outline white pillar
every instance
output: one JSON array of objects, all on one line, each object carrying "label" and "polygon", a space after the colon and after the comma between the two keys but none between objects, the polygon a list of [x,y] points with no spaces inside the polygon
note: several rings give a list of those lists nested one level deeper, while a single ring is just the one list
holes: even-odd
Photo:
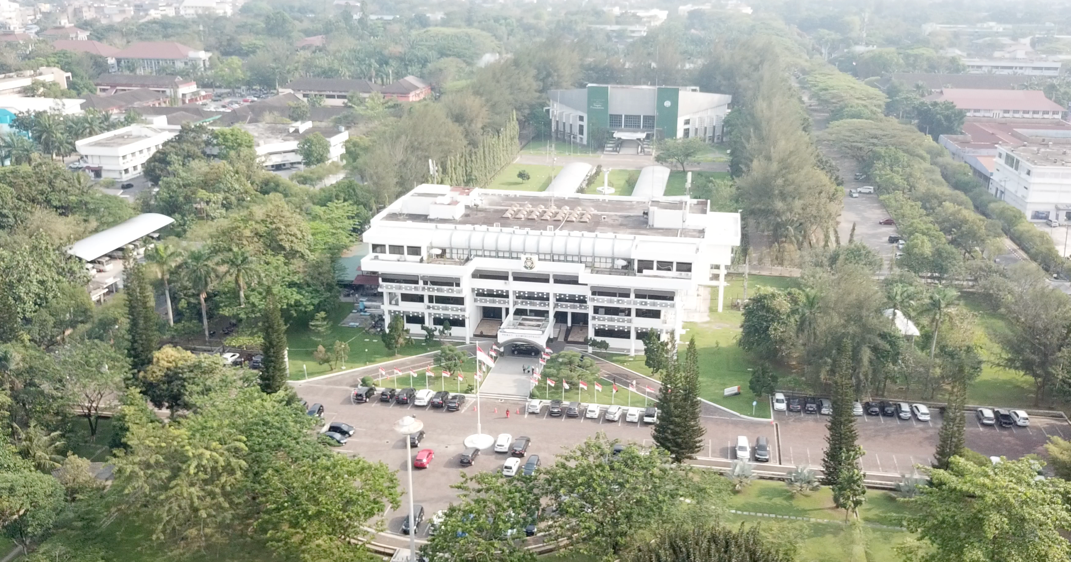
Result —
[{"label": "white pillar", "polygon": [[718,293],[718,303],[717,310],[719,313],[723,311],[723,300],[725,284],[725,274],[726,272],[724,264],[720,264],[718,274],[719,274]]}]

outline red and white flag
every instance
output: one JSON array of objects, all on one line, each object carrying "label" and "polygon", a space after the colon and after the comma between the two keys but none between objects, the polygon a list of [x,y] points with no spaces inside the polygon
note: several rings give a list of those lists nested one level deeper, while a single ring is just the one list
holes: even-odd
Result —
[{"label": "red and white flag", "polygon": [[612,393],[616,393],[618,390],[616,383],[613,383],[612,389]]},{"label": "red and white flag", "polygon": [[588,389],[588,385],[583,381],[580,381],[579,384],[579,388],[582,390],[586,390]]},{"label": "red and white flag", "polygon": [[529,380],[535,384],[537,384],[539,381],[539,379],[535,377],[534,377]]},{"label": "red and white flag", "polygon": [[411,370],[409,374],[410,374],[411,377],[415,377],[416,375],[416,374],[415,370]]},{"label": "red and white flag", "polygon": [[482,376],[480,374],[478,370],[474,375],[474,377],[476,381],[480,381],[482,380]]},{"label": "red and white flag", "polygon": [[546,363],[546,359],[541,357],[539,360],[540,365],[545,365]]},{"label": "red and white flag", "polygon": [[636,388],[636,381],[631,381],[629,385],[629,389],[631,390],[635,390]]},{"label": "red and white flag", "polygon": [[569,390],[570,388],[566,381],[563,380],[562,382],[564,390]]},{"label": "red and white flag", "polygon": [[653,390],[650,386],[645,385],[645,388],[647,392],[654,392],[654,388]]},{"label": "red and white flag", "polygon": [[427,368],[426,369],[426,374],[425,372],[426,377],[434,377],[436,376],[432,371],[430,367],[429,367]]},{"label": "red and white flag", "polygon": [[498,345],[497,343],[493,343],[491,347],[492,351],[494,351],[500,353],[503,351],[503,348],[499,346]]},{"label": "red and white flag", "polygon": [[447,377],[448,378],[452,376],[450,372],[446,370],[443,370],[441,374],[443,377]]},{"label": "red and white flag", "polygon": [[492,359],[497,359],[498,353],[495,349],[492,348],[488,354]]},{"label": "red and white flag", "polygon": [[380,377],[385,377],[386,375],[385,369],[381,367],[379,370]]},{"label": "red and white flag", "polygon": [[457,377],[459,381],[463,381],[464,379],[463,373],[459,373],[458,372]]},{"label": "red and white flag", "polygon": [[556,384],[554,380],[548,378],[547,380],[547,384],[550,386],[555,386]]},{"label": "red and white flag", "polygon": [[394,373],[394,377],[398,377],[402,375],[401,371],[399,369],[395,368],[393,371]]},{"label": "red and white flag", "polygon": [[481,347],[477,344],[477,354],[476,356],[478,361],[483,363],[490,367],[494,366],[494,360],[483,351]]},{"label": "red and white flag", "polygon": [[549,355],[553,352],[552,351],[551,348],[547,347],[545,347],[544,352],[544,354]]},{"label": "red and white flag", "polygon": [[602,391],[602,388],[600,384],[596,382],[594,382],[594,385],[595,391],[600,392]]},{"label": "red and white flag", "polygon": [[535,372],[534,374],[534,378],[537,382],[538,381],[541,379],[541,375],[539,372]]}]

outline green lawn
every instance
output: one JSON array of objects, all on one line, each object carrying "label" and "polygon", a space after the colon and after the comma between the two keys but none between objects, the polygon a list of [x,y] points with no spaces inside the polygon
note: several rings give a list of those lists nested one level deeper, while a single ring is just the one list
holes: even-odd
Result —
[{"label": "green lawn", "polygon": [[[639,170],[631,170],[611,169],[609,175],[609,184],[616,189],[612,195],[621,196],[626,196],[631,195],[635,186],[635,179],[637,179],[639,174]],[[600,177],[590,186],[584,189],[583,193],[590,194],[599,194],[597,188],[603,186],[603,179]]]},{"label": "green lawn", "polygon": [[[462,370],[465,379],[459,382],[455,375],[446,381],[440,376],[428,378],[425,374],[426,370],[424,366],[415,369],[416,376],[411,378],[408,371],[403,371],[403,376],[380,379],[376,382],[376,386],[382,388],[405,388],[412,387],[418,389],[430,388],[434,390],[444,390],[452,392],[462,391],[467,392],[475,392],[474,387],[475,380],[473,376],[476,365],[475,357],[469,357],[463,365]],[[438,367],[433,367],[431,371],[437,375],[443,370]],[[427,363],[432,365],[435,356],[429,356]],[[393,373],[388,369],[388,376]]]},{"label": "green lawn", "polygon": [[773,520],[761,517],[728,515],[723,522],[734,527],[742,523],[747,525],[758,524],[765,535],[773,537],[777,540],[794,540],[799,542],[795,562],[901,562],[894,548],[909,539],[912,534],[902,531],[861,527],[857,530],[848,525],[779,520]]},{"label": "green lawn", "polygon": [[[335,308],[328,313],[329,332],[320,340],[313,338],[306,323],[292,323],[288,330],[288,348],[291,379],[295,380],[327,374],[333,371],[329,364],[318,364],[313,355],[318,345],[322,345],[329,351],[336,340],[347,342],[349,346],[349,352],[345,367],[350,368],[359,367],[400,357],[415,355],[438,349],[439,343],[424,344],[422,338],[414,338],[413,344],[400,349],[397,357],[389,353],[383,344],[379,334],[371,334],[360,328],[351,328],[340,325],[341,321],[353,310],[353,303],[339,302]],[[342,370],[342,365],[336,365],[335,371]]]},{"label": "green lawn", "polygon": [[88,424],[84,418],[78,418],[74,423],[71,434],[66,437],[69,448],[74,453],[91,461],[104,461],[110,453],[109,444],[113,435],[112,418],[101,418],[98,423],[96,438],[90,442]]},{"label": "green lawn", "polygon": [[[598,151],[592,151],[585,145],[572,144],[558,140],[553,142],[553,150],[557,155],[582,154],[594,154]],[[521,154],[536,155],[546,155],[548,152],[548,144],[552,143],[545,140],[533,140],[520,150]]]},{"label": "green lawn", "polygon": [[[560,166],[551,166],[524,164],[509,164],[498,173],[488,186],[488,189],[495,189],[525,191],[544,191],[549,185],[556,174],[561,170]],[[531,178],[527,181],[522,181],[516,175],[522,170],[527,171]]]},{"label": "green lawn", "polygon": [[[685,188],[686,184],[687,174],[679,170],[673,170],[670,175],[665,192],[665,196],[677,196],[686,194]],[[693,186],[700,177],[707,177],[717,179],[730,179],[729,172],[701,172],[693,171]]]},{"label": "green lawn", "polygon": [[[710,321],[706,323],[685,323],[682,341],[685,345],[691,337],[695,337],[699,353],[700,373],[700,396],[705,399],[745,415],[752,415],[752,401],[758,401],[754,411],[757,417],[770,417],[769,401],[764,397],[756,397],[747,389],[753,362],[736,344],[742,321],[742,311],[732,309],[732,302],[743,298],[743,276],[731,276],[727,278],[729,284],[725,291],[723,313],[716,312],[716,291],[712,291]],[[750,295],[759,287],[770,287],[783,288],[797,286],[798,280],[791,278],[750,275],[747,283]],[[604,358],[643,374],[650,375],[650,371],[644,364],[644,358],[641,354],[631,359],[626,355],[599,354]],[[742,386],[742,395],[724,397],[724,388]],[[678,352],[683,353],[683,345]]]},{"label": "green lawn", "polygon": [[[838,521],[844,521],[844,511],[836,508],[833,503],[831,488],[825,487],[808,495],[793,495],[785,483],[778,481],[756,480],[741,492],[730,496],[727,505],[730,509],[779,515]],[[902,518],[911,513],[908,505],[897,499],[892,493],[878,490],[868,490],[866,502],[860,510],[860,518],[863,522],[887,526],[898,527]]]}]

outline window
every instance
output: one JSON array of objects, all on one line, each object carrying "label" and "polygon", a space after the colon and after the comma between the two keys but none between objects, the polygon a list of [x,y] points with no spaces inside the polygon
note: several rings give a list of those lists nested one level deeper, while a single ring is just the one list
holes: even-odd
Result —
[{"label": "window", "polygon": [[392,255],[404,255],[404,247],[400,245],[389,245],[388,249],[388,253]]},{"label": "window", "polygon": [[407,246],[406,249],[406,255],[411,256],[421,256],[421,247]]},{"label": "window", "polygon": [[692,272],[692,264],[687,262],[676,262],[676,272]]},{"label": "window", "polygon": [[407,314],[403,316],[406,324],[411,324],[424,325],[424,316],[421,314]]},{"label": "window", "polygon": [[635,316],[640,318],[644,318],[661,319],[661,310],[653,309],[641,309],[637,308],[635,311]]},{"label": "window", "polygon": [[683,123],[684,126],[689,126],[690,124],[690,118],[684,120]]},{"label": "window", "polygon": [[646,130],[654,130],[656,121],[655,116],[644,115],[642,118],[642,128]]},{"label": "window", "polygon": [[609,117],[609,128],[622,128],[622,115],[618,114],[610,114]]},{"label": "window", "polygon": [[685,128],[683,132],[683,138],[690,138],[690,130],[689,128]]},{"label": "window", "polygon": [[579,115],[581,116],[578,116],[578,121],[582,123],[586,120],[585,119],[583,115]]},{"label": "window", "polygon": [[446,296],[432,295],[432,302],[437,304],[460,305],[464,305],[465,301],[463,297]]},{"label": "window", "polygon": [[616,329],[596,328],[594,331],[596,338],[605,338],[630,339],[630,330],[626,329]]},{"label": "window", "polygon": [[1031,216],[1031,220],[1049,220],[1050,211],[1033,211]]},{"label": "window", "polygon": [[579,124],[578,127],[578,134],[582,136],[583,134],[584,136],[584,126],[583,124]]},{"label": "window", "polygon": [[433,319],[433,325],[438,326],[442,326],[445,321],[449,322],[451,328],[460,327],[466,327],[466,322],[464,318],[443,318],[437,317]]},{"label": "window", "polygon": [[401,302],[424,303],[425,301],[424,295],[420,294],[401,293]]},{"label": "window", "polygon": [[637,260],[637,270],[640,274],[649,269],[654,269],[654,260]]},{"label": "window", "polygon": [[631,129],[639,129],[641,125],[641,115],[624,115],[624,128]]},{"label": "window", "polygon": [[673,271],[673,262],[669,262],[658,261],[656,264],[656,271]]}]

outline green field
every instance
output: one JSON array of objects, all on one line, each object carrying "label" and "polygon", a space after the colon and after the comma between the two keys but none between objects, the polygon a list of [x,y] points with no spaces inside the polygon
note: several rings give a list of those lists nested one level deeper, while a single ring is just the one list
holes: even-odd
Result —
[{"label": "green field", "polygon": [[[329,332],[319,340],[315,339],[309,330],[307,323],[293,323],[289,326],[287,335],[290,370],[290,379],[295,380],[327,374],[332,371],[330,364],[319,364],[313,355],[318,345],[322,345],[329,351],[336,340],[348,343],[350,352],[344,368],[353,368],[381,362],[400,357],[416,355],[438,349],[439,343],[425,344],[421,338],[414,338],[413,343],[402,348],[397,356],[390,354],[383,344],[379,334],[371,334],[360,328],[351,328],[339,325],[342,321],[353,309],[353,303],[340,302],[328,314]],[[342,370],[342,365],[336,365],[335,371]]]},{"label": "green field", "polygon": [[[556,174],[561,170],[560,166],[551,166],[524,164],[509,164],[496,175],[488,186],[488,189],[494,189],[524,191],[544,191],[549,185]],[[522,170],[527,171],[531,178],[527,181],[522,181],[516,175]]]},{"label": "green field", "polygon": [[[677,196],[686,194],[686,187],[687,173],[679,170],[673,170],[670,175],[665,192],[665,196]],[[692,172],[693,176],[693,186],[700,177],[707,177],[717,179],[730,179],[729,172]]]},{"label": "green field", "polygon": [[[629,182],[629,176],[634,173],[638,178],[639,170],[631,170],[611,169],[609,173],[609,185],[615,188],[615,192],[611,195],[620,196],[626,196],[631,195],[635,185],[634,181]],[[603,186],[603,178],[599,177],[592,185],[585,188],[581,193],[590,194],[599,194],[597,188]]]},{"label": "green field", "polygon": [[[770,417],[769,401],[764,397],[756,397],[747,389],[753,362],[736,343],[742,321],[742,312],[732,308],[733,302],[743,298],[743,276],[730,276],[727,280],[729,284],[725,291],[723,313],[716,312],[716,291],[712,291],[710,321],[705,323],[684,323],[685,332],[681,337],[684,345],[694,335],[699,353],[700,373],[700,397],[745,415],[752,415],[752,401],[758,401],[754,411],[756,417]],[[748,281],[748,289],[750,294],[760,286],[782,288],[795,286],[798,281],[794,278],[775,277],[751,275]],[[630,358],[626,355],[599,354],[600,356],[640,373],[649,375],[650,371],[644,364],[644,357],[640,355]],[[742,395],[724,397],[724,388],[742,386]],[[678,353],[684,353],[683,344]]]}]

